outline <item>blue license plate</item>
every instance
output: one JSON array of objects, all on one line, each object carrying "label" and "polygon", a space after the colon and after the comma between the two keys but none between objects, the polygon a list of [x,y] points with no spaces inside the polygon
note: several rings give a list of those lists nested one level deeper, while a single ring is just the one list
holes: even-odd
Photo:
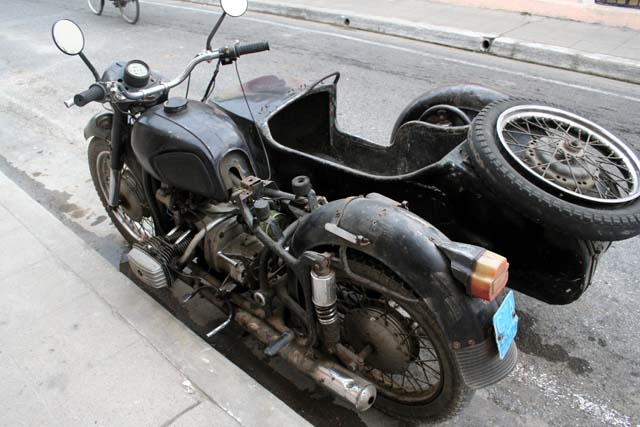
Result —
[{"label": "blue license plate", "polygon": [[504,358],[514,340],[517,333],[518,323],[518,317],[515,310],[515,300],[513,291],[509,291],[508,295],[503,301],[501,305],[494,315],[493,320],[494,331],[500,359]]}]

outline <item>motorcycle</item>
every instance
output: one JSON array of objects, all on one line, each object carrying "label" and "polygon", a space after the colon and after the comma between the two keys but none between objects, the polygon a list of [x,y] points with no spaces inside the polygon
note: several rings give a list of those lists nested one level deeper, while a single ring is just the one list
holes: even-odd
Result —
[{"label": "motorcycle", "polygon": [[[525,289],[527,268],[540,268],[540,278],[555,275],[554,266],[540,265],[546,256],[567,255],[561,277],[546,288],[529,290],[565,303],[588,283],[598,258],[608,245],[576,236],[546,245],[563,231],[548,226],[547,217],[519,216],[499,201],[499,189],[478,168],[487,156],[470,154],[466,134],[478,140],[491,124],[489,115],[513,102],[497,91],[473,86],[452,87],[424,95],[405,110],[395,129],[392,146],[382,147],[339,131],[335,121],[337,72],[306,86],[273,75],[253,80],[218,98],[212,96],[220,66],[234,64],[241,56],[270,50],[266,42],[211,48],[212,39],[226,16],[242,16],[248,8],[245,0],[221,0],[223,12],[206,39],[206,49],[195,56],[178,77],[167,81],[142,61],[114,62],[100,75],[83,53],[84,34],[72,20],[58,20],[51,29],[54,42],[63,53],[82,57],[97,81],[65,103],[68,107],[100,102],[110,109],[95,115],[85,127],[90,173],[100,199],[114,225],[131,245],[127,260],[135,281],[152,288],[169,288],[178,280],[193,288],[182,303],[203,296],[228,314],[227,320],[206,335],[213,336],[234,320],[264,344],[266,356],[278,356],[359,411],[374,406],[396,418],[439,420],[453,416],[465,406],[475,390],[498,382],[513,370],[518,355],[514,341],[518,324],[513,291],[503,291],[516,266],[516,285]],[[171,90],[186,80],[197,65],[217,61],[202,101],[169,96]],[[575,285],[576,291],[553,290],[556,283]],[[513,115],[501,127],[508,131],[521,116]],[[537,244],[522,248],[517,244],[537,235]],[[511,250],[510,264],[494,248]],[[494,203],[505,208],[496,213]]]}]

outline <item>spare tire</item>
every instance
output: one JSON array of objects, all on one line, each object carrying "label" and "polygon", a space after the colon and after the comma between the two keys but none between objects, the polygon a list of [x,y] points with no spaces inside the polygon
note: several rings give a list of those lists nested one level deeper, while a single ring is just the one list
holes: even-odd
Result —
[{"label": "spare tire", "polygon": [[582,239],[602,241],[623,240],[640,234],[640,162],[637,155],[625,144],[600,126],[575,114],[534,101],[518,99],[510,99],[494,102],[481,111],[471,124],[468,135],[468,145],[472,164],[477,173],[495,196],[530,219]]}]

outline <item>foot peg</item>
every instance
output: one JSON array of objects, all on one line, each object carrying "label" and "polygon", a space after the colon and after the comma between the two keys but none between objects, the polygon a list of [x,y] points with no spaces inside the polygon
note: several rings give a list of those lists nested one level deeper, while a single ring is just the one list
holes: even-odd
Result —
[{"label": "foot peg", "polygon": [[270,357],[275,356],[278,352],[292,341],[294,337],[294,335],[291,331],[287,331],[282,334],[279,338],[264,349],[264,354]]},{"label": "foot peg", "polygon": [[206,335],[209,339],[221,331],[228,326],[231,322],[234,316],[234,312],[233,305],[227,300],[225,301],[228,312],[229,313],[227,319],[218,326],[206,334]]}]

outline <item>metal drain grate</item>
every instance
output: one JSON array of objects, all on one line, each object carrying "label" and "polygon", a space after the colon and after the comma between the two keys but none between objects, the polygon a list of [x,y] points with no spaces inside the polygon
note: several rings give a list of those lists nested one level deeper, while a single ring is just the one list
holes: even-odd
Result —
[{"label": "metal drain grate", "polygon": [[594,1],[598,4],[610,6],[614,6],[632,8],[640,9],[640,0],[596,0]]}]

